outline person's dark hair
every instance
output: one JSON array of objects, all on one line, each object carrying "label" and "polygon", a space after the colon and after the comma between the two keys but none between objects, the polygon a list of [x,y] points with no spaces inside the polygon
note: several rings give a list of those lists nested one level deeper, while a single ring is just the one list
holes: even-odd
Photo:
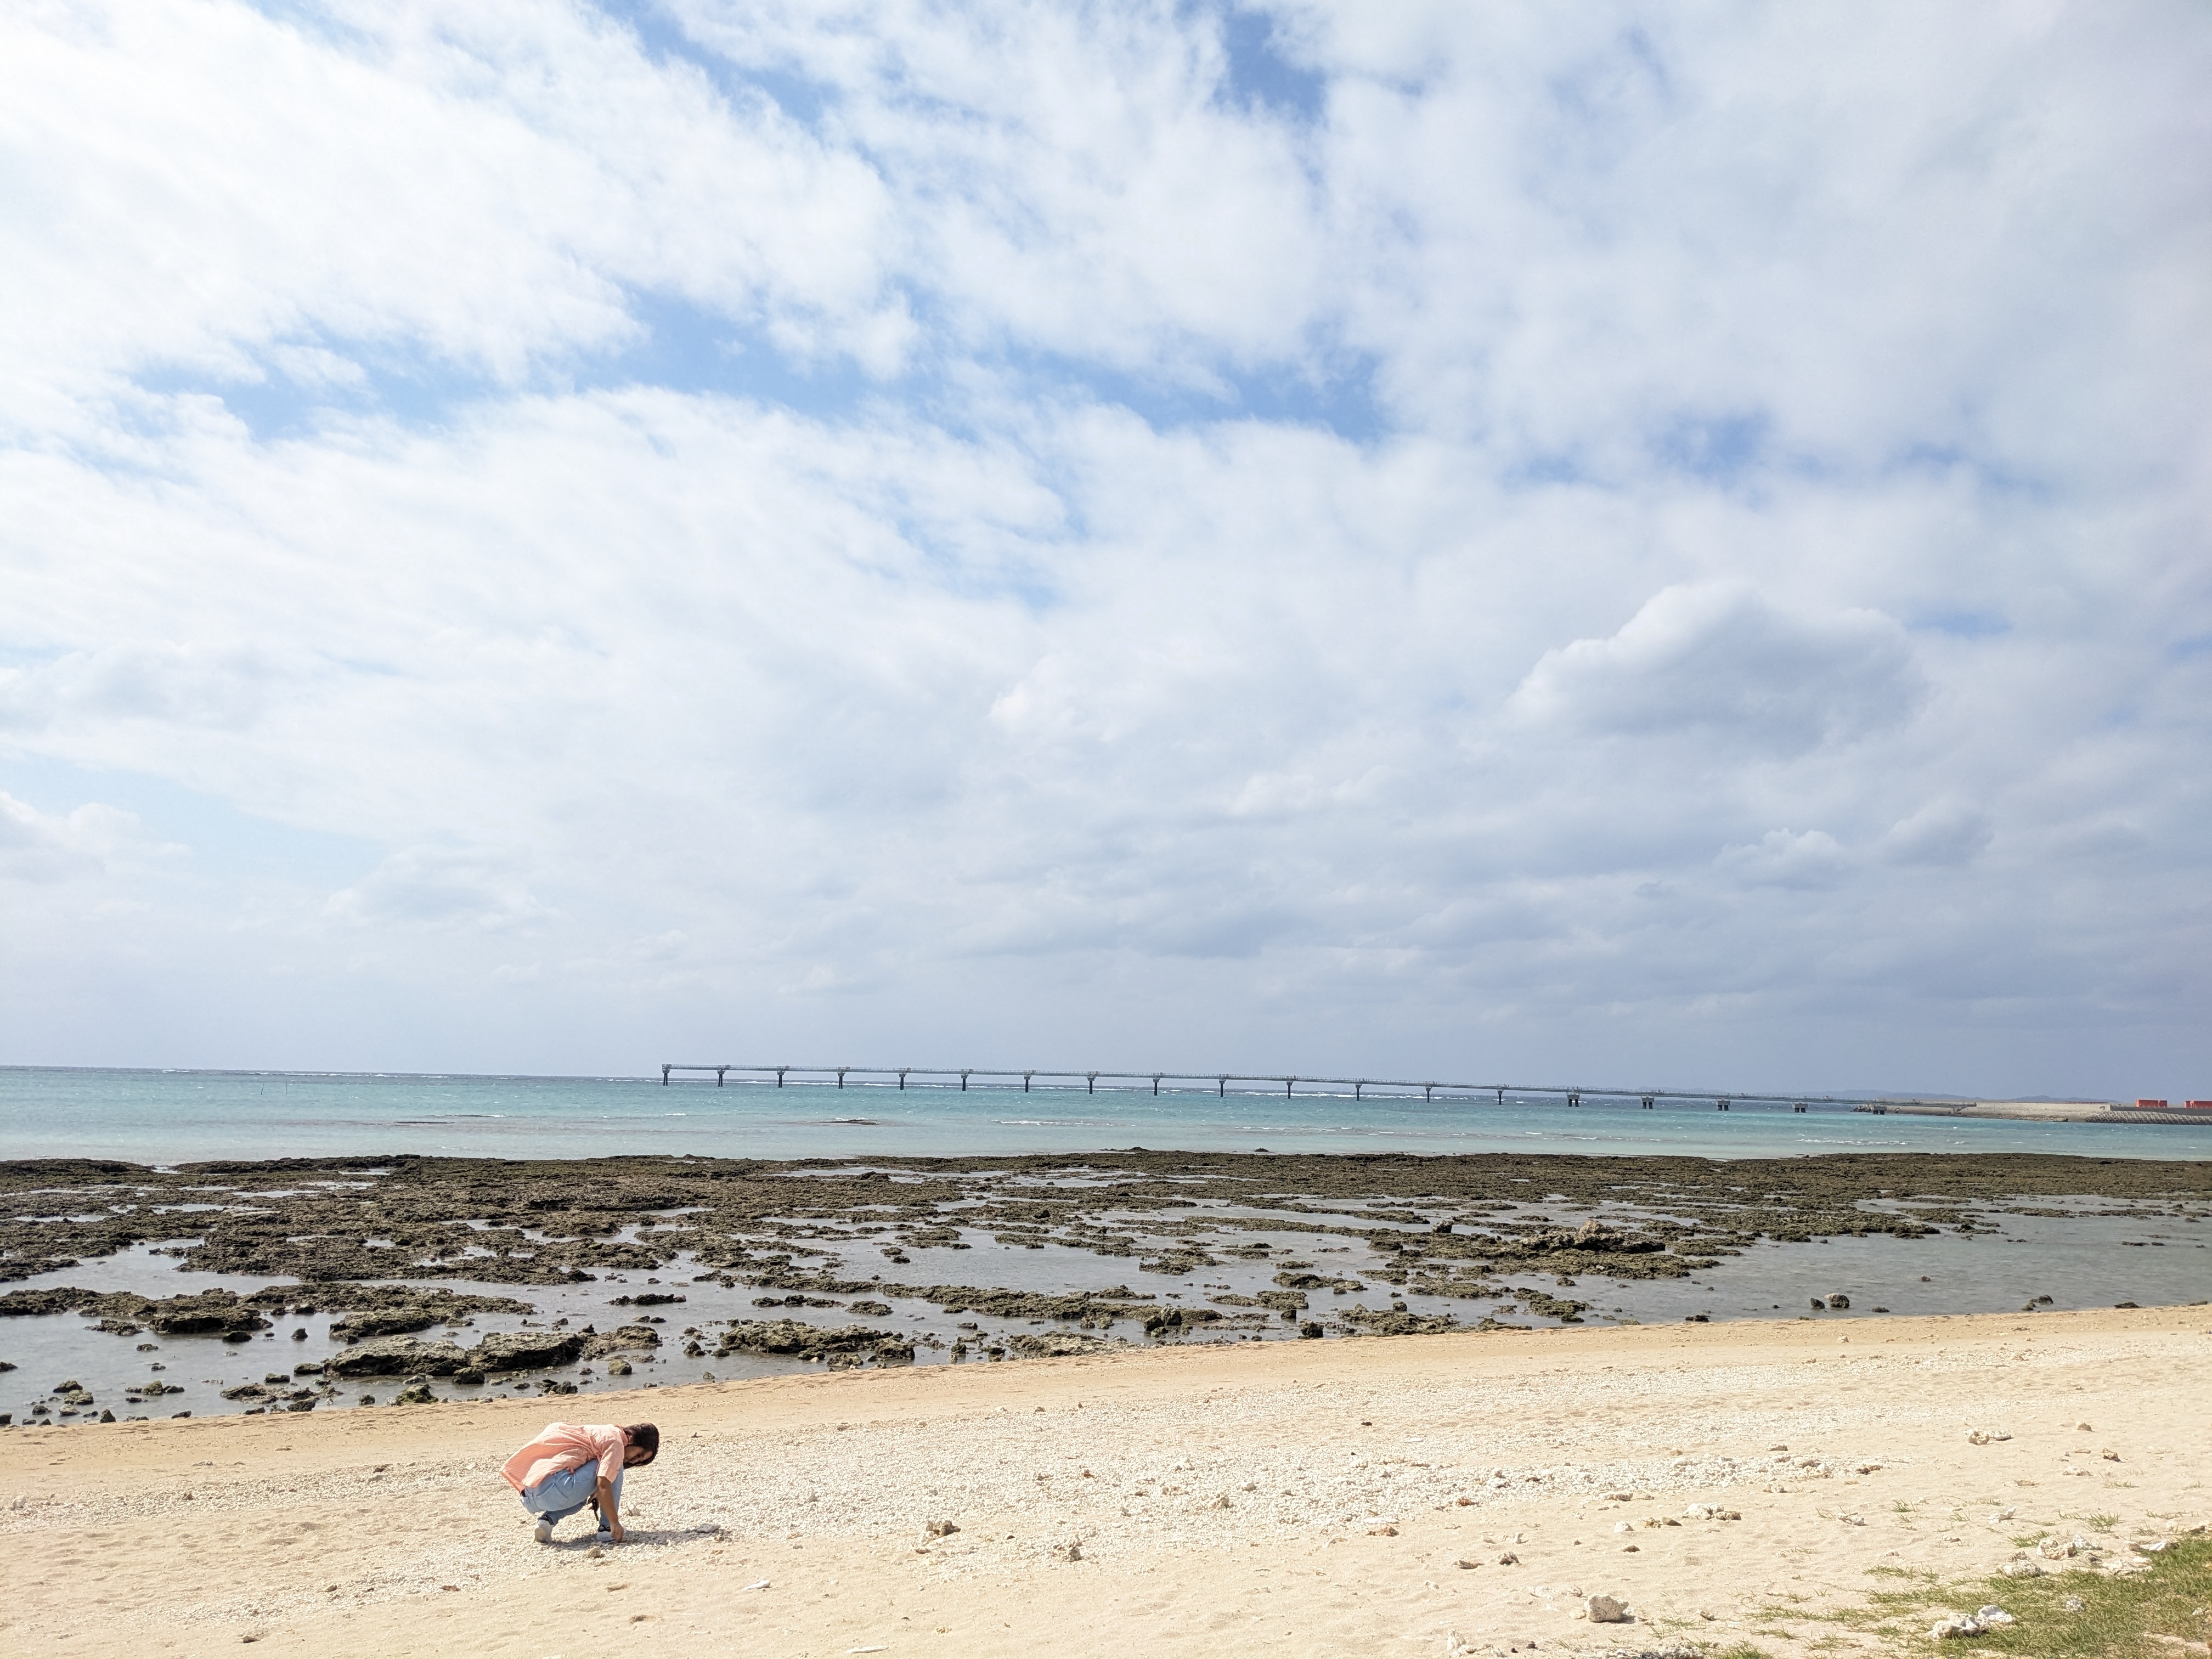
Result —
[{"label": "person's dark hair", "polygon": [[643,1462],[649,1463],[657,1456],[659,1437],[657,1426],[650,1422],[623,1426],[623,1431],[629,1445],[641,1449],[647,1454]]}]

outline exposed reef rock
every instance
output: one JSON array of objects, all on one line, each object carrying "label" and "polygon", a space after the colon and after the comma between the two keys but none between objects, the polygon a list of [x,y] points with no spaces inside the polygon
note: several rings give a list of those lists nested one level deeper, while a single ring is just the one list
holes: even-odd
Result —
[{"label": "exposed reef rock", "polygon": [[148,1328],[166,1335],[246,1334],[268,1328],[270,1324],[250,1300],[225,1289],[159,1299],[127,1292],[98,1292],[71,1286],[9,1292],[0,1297],[0,1316],[34,1316],[73,1311],[97,1316],[100,1328],[118,1334],[133,1334]]},{"label": "exposed reef rock", "polygon": [[581,1354],[586,1358],[599,1358],[630,1350],[658,1346],[661,1338],[650,1326],[630,1323],[607,1333],[586,1333]]},{"label": "exposed reef rock", "polygon": [[487,1371],[550,1369],[572,1364],[584,1353],[587,1338],[580,1333],[553,1329],[527,1328],[520,1331],[488,1334],[467,1355],[467,1361],[473,1368]]},{"label": "exposed reef rock", "polygon": [[798,1357],[810,1361],[839,1356],[874,1358],[879,1363],[908,1363],[915,1358],[913,1343],[898,1333],[858,1325],[826,1328],[787,1319],[762,1322],[735,1321],[720,1334],[718,1355],[744,1352]]},{"label": "exposed reef rock", "polygon": [[1201,1307],[1186,1308],[1179,1307],[1153,1308],[1145,1313],[1143,1325],[1147,1334],[1156,1336],[1177,1335],[1225,1318],[1217,1309]]},{"label": "exposed reef rock", "polygon": [[1350,1309],[1339,1310],[1336,1316],[1352,1334],[1399,1335],[1437,1334],[1462,1328],[1451,1316],[1425,1316],[1412,1314],[1402,1308],[1370,1311],[1363,1305],[1355,1305]]},{"label": "exposed reef rock", "polygon": [[402,1287],[389,1287],[392,1294],[369,1305],[355,1307],[331,1323],[331,1335],[349,1342],[374,1336],[418,1332],[439,1324],[459,1323],[477,1314],[487,1312],[529,1314],[532,1305],[507,1297],[459,1295],[441,1291],[425,1291]]},{"label": "exposed reef rock", "polygon": [[451,1376],[469,1365],[469,1356],[455,1345],[444,1341],[422,1342],[408,1335],[372,1338],[331,1357],[323,1364],[324,1376],[346,1378],[381,1376]]},{"label": "exposed reef rock", "polygon": [[[471,1347],[440,1340],[380,1346],[489,1315],[534,1316],[526,1286],[583,1283],[608,1270],[749,1288],[762,1311],[841,1307],[877,1322],[903,1300],[984,1320],[1182,1334],[1204,1327],[1395,1328],[1396,1312],[1368,1313],[1378,1280],[1400,1297],[1441,1296],[1547,1320],[1577,1321],[1587,1304],[1526,1285],[1537,1275],[1558,1282],[1680,1279],[1760,1243],[1988,1231],[2005,1212],[2046,1212],[2083,1198],[2178,1212],[2212,1204],[2212,1162],[2027,1154],[1851,1153],[1740,1160],[1560,1155],[1241,1154],[1134,1150],[1012,1158],[750,1160],[662,1156],[529,1161],[397,1156],[209,1161],[164,1170],[100,1158],[0,1163],[0,1282],[22,1279],[146,1245],[188,1269],[293,1280],[241,1297],[226,1290],[169,1297],[47,1287],[0,1295],[0,1317],[74,1313],[109,1333],[247,1341],[280,1314],[330,1313],[343,1350],[329,1371],[460,1355],[478,1372],[546,1368],[659,1345],[645,1321],[606,1336],[560,1328],[483,1334]],[[986,1242],[1018,1249],[1054,1247],[1132,1265],[1112,1273],[1176,1274],[1226,1261],[1269,1264],[1273,1290],[1203,1286],[1215,1306],[1199,1310],[1127,1285],[1062,1292],[903,1280],[864,1268],[904,1267],[911,1252]],[[690,1338],[688,1347],[882,1360],[908,1347],[904,1335],[858,1323],[830,1333],[795,1320],[767,1319]],[[593,1293],[634,1308],[705,1299],[681,1280]],[[521,1297],[471,1292],[477,1285],[520,1288]],[[1024,1352],[1005,1334],[977,1340]]]},{"label": "exposed reef rock", "polygon": [[1037,1334],[1017,1333],[1006,1338],[1006,1346],[1015,1355],[1021,1358],[1067,1358],[1103,1352],[1131,1346],[1123,1340],[1061,1330]]}]

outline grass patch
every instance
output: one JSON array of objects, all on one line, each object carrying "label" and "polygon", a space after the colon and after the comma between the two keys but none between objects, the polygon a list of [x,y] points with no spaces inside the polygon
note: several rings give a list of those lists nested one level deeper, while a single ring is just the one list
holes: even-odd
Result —
[{"label": "grass patch", "polygon": [[[1998,1576],[1946,1583],[1914,1574],[1919,1582],[1875,1591],[1864,1608],[1828,1615],[1849,1627],[1898,1641],[1908,1650],[1938,1650],[1960,1656],[1984,1654],[2021,1655],[2034,1659],[2177,1659],[2172,1638],[2202,1642],[2212,1637],[2212,1537],[2190,1537],[2154,1557],[2148,1571],[2117,1578],[2087,1571],[2059,1571],[2041,1578],[2014,1579]],[[1994,1603],[2014,1615],[2018,1622],[1976,1637],[1936,1644],[1926,1632],[1941,1618]],[[2069,1612],[2063,1604],[2078,1597],[2081,1609]]]}]

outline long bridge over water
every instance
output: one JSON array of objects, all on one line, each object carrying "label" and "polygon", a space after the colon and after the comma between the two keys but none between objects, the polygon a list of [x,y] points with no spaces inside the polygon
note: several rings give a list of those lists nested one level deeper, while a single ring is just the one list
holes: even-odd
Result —
[{"label": "long bridge over water", "polygon": [[969,1066],[961,1067],[753,1065],[726,1063],[662,1064],[662,1084],[713,1076],[717,1087],[733,1077],[739,1084],[786,1085],[788,1081],[818,1086],[879,1086],[983,1087],[1098,1091],[1147,1091],[1151,1093],[1213,1091],[1224,1099],[1231,1082],[1239,1084],[1238,1093],[1296,1097],[1299,1091],[1364,1098],[1370,1089],[1380,1097],[1462,1100],[1472,1103],[1556,1099],[1572,1108],[1588,1100],[1634,1101],[1648,1110],[1664,1102],[1692,1103],[1724,1112],[1739,1104],[1783,1106],[1804,1113],[1815,1105],[1877,1110],[1954,1109],[1970,1103],[1871,1097],[1556,1085],[1543,1085],[1283,1074],[1241,1074],[1219,1072]]},{"label": "long bridge over water", "polygon": [[1302,1085],[1309,1095],[1392,1097],[1477,1103],[1554,1100],[1577,1108],[1586,1101],[1635,1102],[1644,1109],[1656,1109],[1662,1102],[1699,1105],[1725,1113],[1739,1104],[1808,1112],[1816,1105],[1875,1114],[2079,1122],[2179,1124],[2212,1128],[2212,1103],[2191,1101],[2187,1109],[2168,1109],[2162,1102],[2020,1101],[1746,1091],[1669,1090],[1652,1087],[1454,1082],[1443,1080],[1136,1069],[960,1066],[818,1066],[670,1062],[661,1065],[661,1083],[703,1081],[710,1073],[718,1088],[731,1079],[753,1085],[854,1086],[951,1088],[994,1087],[1097,1091],[1201,1092],[1209,1088],[1224,1099],[1235,1082],[1239,1094],[1297,1097]]}]

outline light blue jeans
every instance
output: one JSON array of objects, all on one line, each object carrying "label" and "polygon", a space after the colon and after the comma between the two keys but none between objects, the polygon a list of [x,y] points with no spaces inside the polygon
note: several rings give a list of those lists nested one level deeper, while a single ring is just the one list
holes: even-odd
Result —
[{"label": "light blue jeans", "polygon": [[[520,1496],[526,1510],[549,1522],[558,1522],[592,1504],[596,1489],[599,1466],[595,1459],[571,1470],[557,1473],[524,1490]],[[619,1470],[612,1483],[612,1494],[618,1508],[624,1472]]]}]

